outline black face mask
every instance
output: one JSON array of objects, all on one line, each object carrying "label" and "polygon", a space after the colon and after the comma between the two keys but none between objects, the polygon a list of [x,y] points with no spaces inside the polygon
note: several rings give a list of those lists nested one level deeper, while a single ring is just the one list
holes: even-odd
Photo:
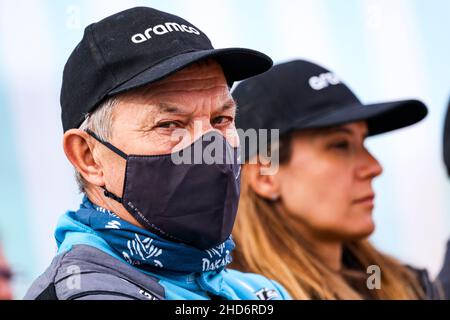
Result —
[{"label": "black face mask", "polygon": [[[151,232],[166,239],[191,245],[200,249],[209,249],[222,243],[229,238],[235,221],[240,193],[240,149],[232,147],[221,134],[214,131],[206,134],[186,148],[173,154],[151,156],[135,155],[128,155],[109,143],[102,140],[91,131],[86,131],[94,138],[127,161],[123,192],[121,198],[111,193],[104,187],[104,195],[121,203],[130,214],[142,225]],[[209,159],[204,159],[203,155],[210,155]]]}]

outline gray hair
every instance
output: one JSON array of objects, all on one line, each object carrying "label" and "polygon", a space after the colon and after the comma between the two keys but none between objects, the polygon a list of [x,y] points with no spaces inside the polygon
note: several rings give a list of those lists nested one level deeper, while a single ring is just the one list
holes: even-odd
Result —
[{"label": "gray hair", "polygon": [[[80,125],[79,129],[84,131],[89,130],[93,132],[101,139],[105,141],[109,141],[112,135],[112,130],[113,110],[116,105],[118,101],[118,97],[113,97],[108,99],[101,103],[97,109],[93,112],[86,115],[85,119],[81,125]],[[78,187],[80,193],[85,193],[86,191],[87,182],[77,170],[75,170],[75,177]]]}]

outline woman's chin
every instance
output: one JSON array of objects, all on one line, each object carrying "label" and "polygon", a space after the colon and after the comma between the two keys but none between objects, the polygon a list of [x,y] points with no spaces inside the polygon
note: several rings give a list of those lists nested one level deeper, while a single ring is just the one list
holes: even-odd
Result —
[{"label": "woman's chin", "polygon": [[351,222],[349,227],[354,236],[360,238],[364,238],[370,236],[375,230],[375,222],[374,222],[371,209],[366,209],[361,212],[361,211],[354,214]]},{"label": "woman's chin", "polygon": [[369,237],[375,230],[375,224],[371,219],[370,221],[360,222],[356,224],[354,223],[350,225],[344,226],[339,227],[341,228],[336,228],[332,231],[329,230],[323,233],[324,238],[337,240],[346,242],[347,241],[356,241],[363,240]]},{"label": "woman's chin", "polygon": [[352,232],[353,236],[355,240],[363,239],[369,237],[375,230],[375,224],[374,222],[371,218],[370,220],[362,222],[358,227],[353,229]]}]

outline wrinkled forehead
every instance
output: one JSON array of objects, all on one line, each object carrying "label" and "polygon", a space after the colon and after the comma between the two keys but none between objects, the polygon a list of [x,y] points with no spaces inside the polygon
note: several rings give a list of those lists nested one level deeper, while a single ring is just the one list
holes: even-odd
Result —
[{"label": "wrinkled forehead", "polygon": [[171,76],[157,82],[129,92],[122,94],[117,97],[117,104],[113,112],[113,118],[129,122],[130,127],[134,123],[149,123],[157,117],[166,114],[172,114],[187,117],[196,113],[209,112],[211,115],[217,112],[226,111],[235,112],[236,105],[232,97],[225,77],[221,67],[218,63],[213,60],[209,60],[203,62],[197,63],[179,71]]},{"label": "wrinkled forehead", "polygon": [[225,76],[222,68],[219,63],[212,59],[207,59],[209,60],[200,61],[193,64],[178,71],[167,78],[156,83],[156,85],[181,79],[203,78],[203,77],[207,78],[216,77],[220,78],[225,79]]},{"label": "wrinkled forehead", "polygon": [[224,73],[220,64],[213,60],[205,60],[207,61],[198,62],[179,71],[166,78],[154,83],[131,91],[120,95],[120,100],[125,100],[137,102],[142,102],[151,100],[160,97],[172,97],[185,96],[191,93],[195,96],[195,93],[206,95],[208,98],[208,94],[216,96],[230,96],[230,91]]}]

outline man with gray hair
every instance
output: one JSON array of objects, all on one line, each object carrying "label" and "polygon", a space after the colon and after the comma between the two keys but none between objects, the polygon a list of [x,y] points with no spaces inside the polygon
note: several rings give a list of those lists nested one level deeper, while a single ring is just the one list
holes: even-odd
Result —
[{"label": "man with gray hair", "polygon": [[[272,66],[271,58],[256,51],[238,48],[214,49],[206,35],[190,23],[176,16],[149,8],[137,7],[116,14],[87,27],[83,38],[70,57],[65,67],[61,96],[64,151],[75,169],[80,189],[85,195],[79,210],[68,212],[60,218],[55,234],[58,246],[58,254],[48,269],[34,282],[24,299],[148,299],[152,300],[167,299],[286,299],[290,296],[279,284],[259,275],[243,273],[228,269],[234,244],[231,234],[237,210],[240,187],[239,141],[234,123],[236,107],[229,90],[233,82],[264,72]],[[213,146],[215,162],[199,163],[191,157],[199,152],[204,156]],[[173,161],[174,155],[190,160],[180,164]]]}]

